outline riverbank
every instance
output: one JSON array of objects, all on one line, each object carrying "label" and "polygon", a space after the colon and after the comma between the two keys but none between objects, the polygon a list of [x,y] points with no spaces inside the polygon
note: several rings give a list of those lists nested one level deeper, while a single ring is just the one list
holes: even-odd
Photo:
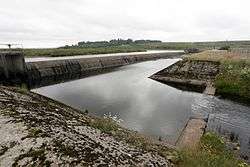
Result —
[{"label": "riverbank", "polygon": [[[241,54],[233,52],[221,51],[206,51],[204,52],[185,56],[183,60],[176,63],[171,66],[156,73],[149,78],[162,82],[179,89],[202,92],[209,95],[215,95],[220,96],[249,104],[250,91],[249,86],[250,82],[249,78],[250,74],[249,58],[249,54]],[[212,128],[204,128],[199,124],[194,124],[186,127],[183,132],[184,143],[189,143],[194,136],[197,136],[198,130],[192,130],[203,128],[203,132],[213,130],[218,134],[224,136],[230,142],[226,143],[228,148],[241,140],[248,140],[247,135],[245,139],[238,136],[237,139],[230,137],[235,135],[232,127],[236,127],[236,123],[229,120],[220,119],[220,123],[224,121],[224,124],[229,124],[227,131],[223,130],[224,126],[220,127],[218,131]],[[202,113],[206,115],[195,115],[195,120],[206,121],[210,121],[210,123],[204,123],[210,126],[211,121],[213,116],[220,118],[220,116],[213,113]],[[198,143],[202,135],[200,135],[191,142]],[[196,155],[196,150],[188,156],[200,157],[200,154]],[[245,156],[241,156],[242,159],[248,160],[249,153]],[[241,150],[240,145],[234,150]],[[240,156],[240,151],[238,151],[237,155]],[[238,128],[240,129],[245,128],[240,126]],[[190,118],[190,122],[194,118]],[[191,166],[195,164],[191,162]],[[196,163],[203,163],[201,161]],[[229,119],[230,115],[228,115]]]},{"label": "riverbank", "polygon": [[96,166],[100,165],[119,166],[192,166],[193,164],[207,166],[212,163],[226,166],[228,163],[230,167],[236,165],[248,166],[241,161],[238,161],[235,156],[225,149],[223,141],[218,137],[204,135],[197,148],[197,152],[182,149],[177,151],[176,148],[172,147],[161,141],[156,141],[151,138],[147,137],[121,127],[115,122],[109,118],[99,118],[88,115],[88,111],[80,111],[40,95],[25,90],[0,86],[0,130],[1,134],[0,141],[0,166],[25,166],[29,165],[40,166]]},{"label": "riverbank", "polygon": [[249,89],[250,81],[250,55],[246,54],[240,54],[232,52],[224,51],[205,51],[200,53],[185,56],[183,60],[173,65],[154,74],[149,78],[162,82],[166,83],[173,86],[184,90],[188,90],[200,92],[204,92],[207,94],[220,96],[237,101],[247,103],[245,104],[250,104],[250,87]]},{"label": "riverbank", "polygon": [[[207,87],[213,87],[213,83],[217,74],[219,73],[219,68],[220,64],[217,62],[208,61],[200,60],[182,60],[152,75],[150,78],[170,85],[183,90],[195,91],[200,92],[204,92]],[[208,94],[213,94],[213,92],[211,93],[208,92]]]},{"label": "riverbank", "polygon": [[116,45],[112,46],[101,47],[102,45],[99,46],[99,44],[87,47],[68,46],[68,48],[60,48],[38,49],[24,49],[25,58],[26,57],[49,57],[70,56],[92,54],[117,53],[140,52],[142,52],[148,50],[183,50],[189,48],[198,48],[202,50],[217,48],[217,49],[230,45],[232,49],[233,48],[249,48],[250,44],[250,41],[218,41],[216,42],[150,42],[134,44],[125,44],[114,46]]},{"label": "riverbank", "polygon": [[82,58],[63,59],[32,62],[26,62],[26,72],[27,80],[29,84],[27,85],[45,85],[54,82],[70,80],[77,78],[77,79],[86,76],[93,74],[100,73],[119,67],[140,62],[152,60],[180,57],[185,52],[180,51],[178,52],[165,52],[147,53],[141,54],[137,53],[125,55],[109,56],[103,57],[105,56],[97,57],[86,58],[80,57]]},{"label": "riverbank", "polygon": [[244,54],[244,53],[231,52],[225,51],[208,51],[192,55],[190,56],[186,58],[192,61],[195,60],[207,61],[220,62],[221,66],[220,67],[220,72],[216,77],[214,83],[215,83],[216,91],[216,95],[222,96],[222,97],[245,103],[249,105],[250,103],[250,86],[249,88],[250,82],[250,54],[248,53]]},{"label": "riverbank", "polygon": [[116,47],[111,47],[87,48],[57,48],[39,49],[24,49],[24,56],[27,57],[60,57],[67,56],[86,55],[105,54],[112,53],[121,53],[140,52],[144,52],[147,50],[145,49],[136,47],[124,46],[120,46]]},{"label": "riverbank", "polygon": [[4,87],[0,86],[0,128],[1,134],[0,147],[0,166],[25,166],[28,164],[32,164],[36,166],[70,165],[77,166],[96,166],[100,165],[121,166],[151,166],[171,166],[170,160],[177,153],[160,142],[156,142],[135,132],[124,129],[110,119],[97,118],[86,114],[58,102],[28,91],[14,88]]}]

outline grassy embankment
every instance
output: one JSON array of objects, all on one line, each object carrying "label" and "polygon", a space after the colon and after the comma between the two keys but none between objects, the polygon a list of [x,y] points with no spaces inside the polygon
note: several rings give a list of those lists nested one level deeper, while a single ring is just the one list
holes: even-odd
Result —
[{"label": "grassy embankment", "polygon": [[211,49],[215,48],[218,49],[225,46],[229,46],[232,48],[250,48],[250,41],[217,41],[213,42],[171,42],[153,43],[142,44],[136,45],[147,49],[156,49],[179,50],[183,50],[189,48],[198,48],[204,50]]},{"label": "grassy embankment", "polygon": [[67,56],[82,55],[101,54],[109,53],[134,52],[139,52],[146,51],[145,49],[136,47],[125,46],[121,46],[119,47],[111,47],[93,48],[60,48],[42,49],[24,49],[24,53],[25,57],[52,57]]},{"label": "grassy embankment", "polygon": [[156,152],[167,159],[171,161],[174,166],[181,167],[241,167],[250,167],[242,161],[237,159],[233,152],[227,149],[226,145],[223,139],[216,135],[212,133],[207,133],[203,135],[199,144],[196,148],[188,149],[184,149],[177,151],[172,150],[174,149],[169,149],[166,147],[159,145],[152,144],[152,142],[148,139],[143,136],[141,136],[137,133],[132,133],[123,129],[111,119],[107,118],[102,118],[94,120],[90,121],[90,126],[99,129],[103,132],[112,134],[116,139],[125,141],[125,142],[133,145],[134,146],[139,147],[144,150]]},{"label": "grassy embankment", "polygon": [[180,151],[180,158],[179,162],[176,166],[183,167],[249,167],[249,165],[248,165],[242,161],[237,159],[233,153],[232,151],[228,150],[224,141],[223,139],[212,133],[206,133],[206,134],[202,136],[201,140],[197,148],[186,150],[184,150]]},{"label": "grassy embankment", "polygon": [[220,74],[216,77],[215,84],[217,90],[217,94],[222,96],[226,98],[229,98],[233,100],[245,102],[245,103],[250,104],[250,86],[249,88],[250,82],[250,54],[241,54],[233,53],[225,51],[207,51],[196,54],[195,54],[189,57],[190,59],[201,60],[219,61],[221,64]]}]

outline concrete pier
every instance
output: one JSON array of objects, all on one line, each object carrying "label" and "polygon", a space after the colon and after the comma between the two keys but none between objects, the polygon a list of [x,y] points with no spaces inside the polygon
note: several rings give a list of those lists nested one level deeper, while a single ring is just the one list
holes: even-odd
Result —
[{"label": "concrete pier", "polygon": [[2,80],[6,79],[7,80],[19,79],[23,77],[25,74],[25,64],[23,52],[15,51],[1,51],[0,54],[0,76]]}]

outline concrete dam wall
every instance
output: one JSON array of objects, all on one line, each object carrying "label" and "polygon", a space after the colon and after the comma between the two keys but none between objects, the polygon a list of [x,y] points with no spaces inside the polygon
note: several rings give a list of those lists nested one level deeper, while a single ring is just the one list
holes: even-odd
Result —
[{"label": "concrete dam wall", "polygon": [[22,52],[12,51],[1,51],[0,54],[0,79],[2,80],[6,80],[18,78],[22,78],[24,76],[25,70],[24,56]]},{"label": "concrete dam wall", "polygon": [[26,63],[26,74],[29,81],[38,83],[37,81],[41,82],[49,78],[53,80],[59,80],[59,78],[68,79],[78,78],[82,76],[88,75],[92,73],[100,72],[122,66],[149,60],[154,60],[162,58],[171,58],[182,55],[184,52],[171,52],[167,53],[156,53],[148,54],[120,56],[111,56],[103,57],[85,58],[75,59],[55,60],[34,62],[30,62]]}]

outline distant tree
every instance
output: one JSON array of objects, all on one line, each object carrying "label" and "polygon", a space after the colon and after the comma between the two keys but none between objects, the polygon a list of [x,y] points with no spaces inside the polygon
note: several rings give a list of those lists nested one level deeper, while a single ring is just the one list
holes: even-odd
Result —
[{"label": "distant tree", "polygon": [[228,50],[226,51],[230,50],[230,46],[228,45],[224,46],[223,46],[218,49],[219,50]]},{"label": "distant tree", "polygon": [[123,39],[119,38],[117,39],[113,39],[109,41],[81,41],[76,44],[78,45],[67,46],[69,45],[67,45],[62,48],[77,47],[84,47],[88,48],[103,47],[108,47],[124,45],[142,44],[151,43],[159,43],[162,41],[156,40],[139,40],[133,41],[133,40],[129,38],[130,39]]}]

